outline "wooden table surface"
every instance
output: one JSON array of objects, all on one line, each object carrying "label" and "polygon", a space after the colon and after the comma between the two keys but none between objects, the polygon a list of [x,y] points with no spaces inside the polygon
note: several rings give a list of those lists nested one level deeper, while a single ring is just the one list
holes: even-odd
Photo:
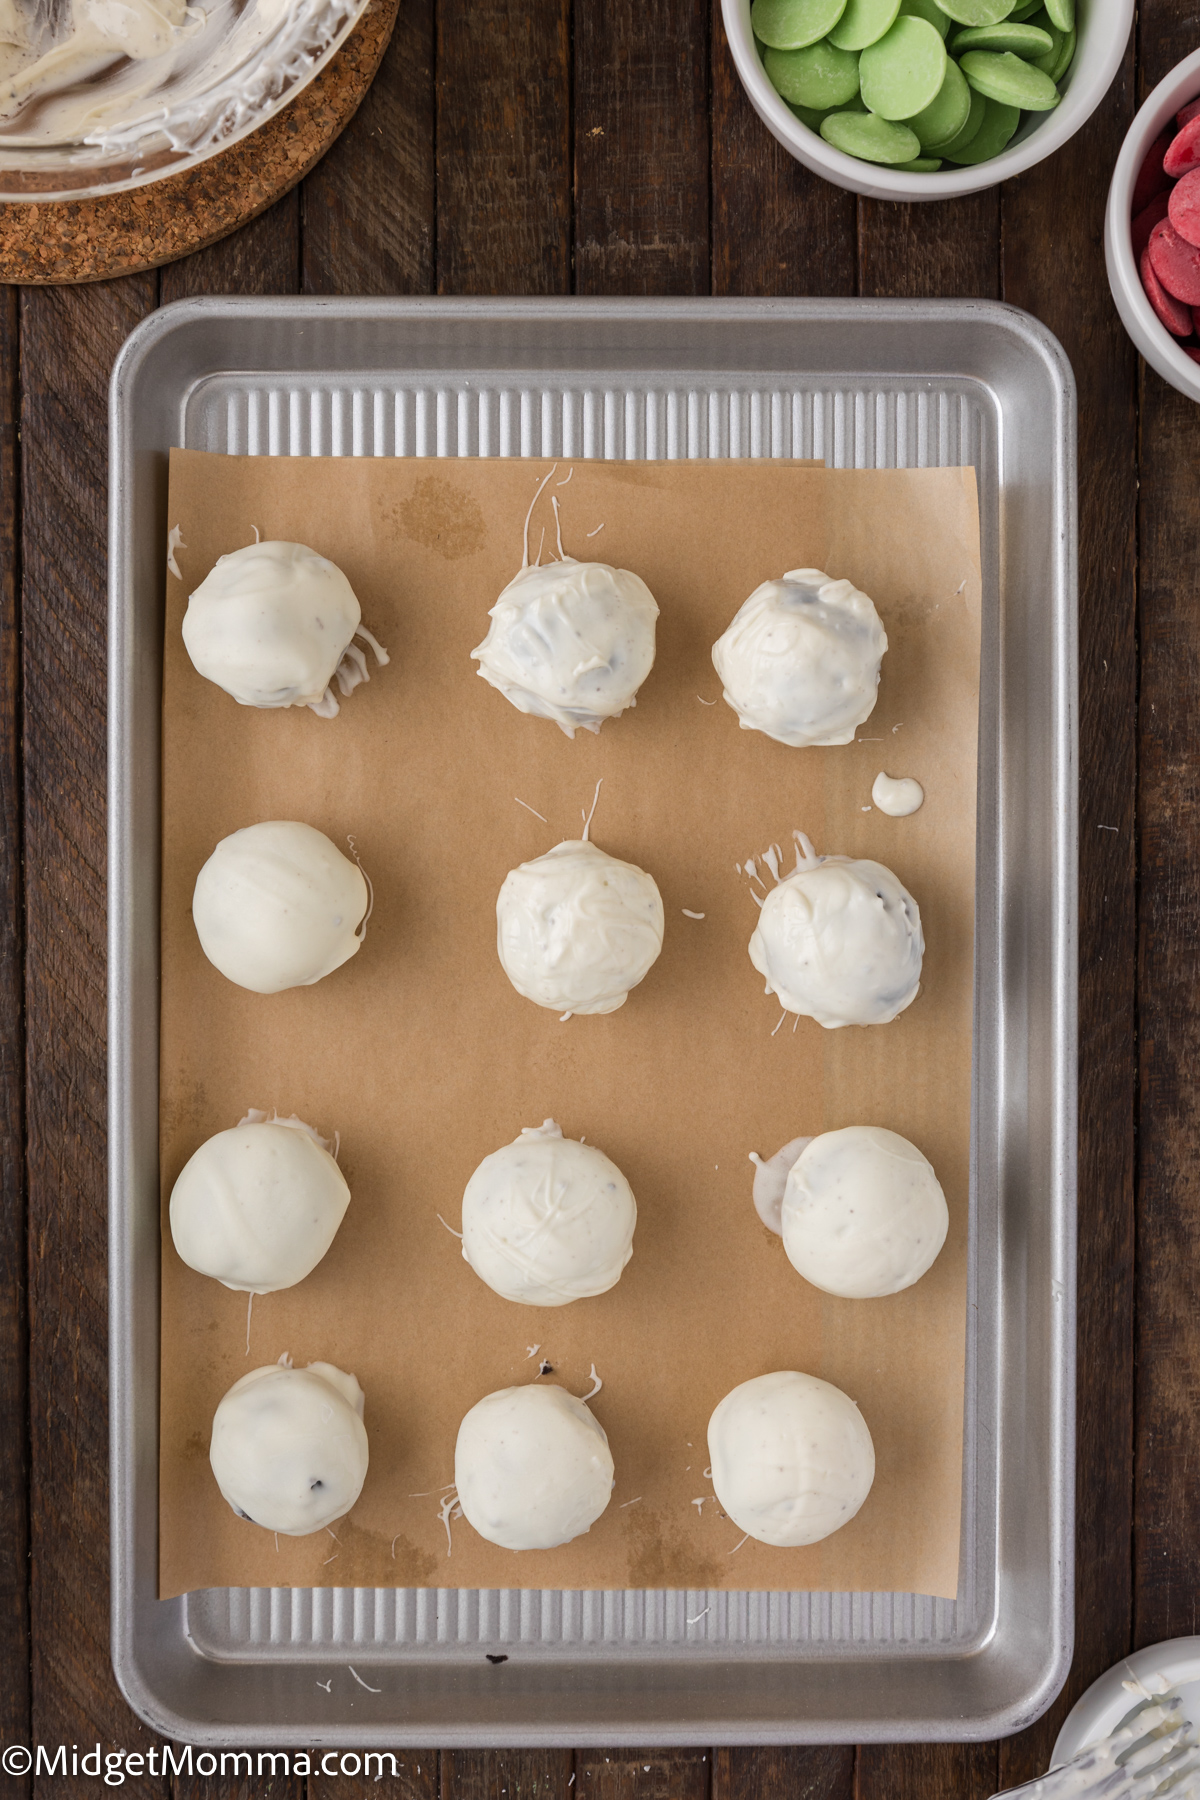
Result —
[{"label": "wooden table surface", "polygon": [[[364,1792],[455,1800],[977,1800],[1044,1770],[1059,1720],[1081,1689],[1131,1647],[1196,1631],[1200,1552],[1193,1414],[1200,1397],[1200,1160],[1195,1143],[1200,1042],[1200,792],[1190,710],[1200,694],[1200,412],[1140,365],[1116,318],[1103,273],[1102,218],[1109,173],[1137,102],[1200,38],[1198,0],[1142,0],[1139,40],[1091,123],[1052,159],[1006,187],[954,203],[908,207],[857,199],[809,175],[776,146],[742,97],[716,12],[701,0],[409,0],[375,87],[344,137],[300,189],[229,241],[159,272],[77,289],[0,289],[0,1139],[5,1199],[0,1225],[0,1740],[144,1750],[152,1740],[114,1688],[108,1650],[105,1112],[105,593],[107,380],[122,339],[156,305],[199,293],[998,296],[1034,313],[1063,341],[1079,385],[1081,677],[1081,1071],[1077,1653],[1067,1690],[1037,1727],[1002,1744],[724,1751],[408,1753],[402,1777]],[[175,1796],[302,1796],[304,1783],[174,1779]],[[1,1794],[76,1792],[77,1784],[0,1776]],[[308,1800],[333,1800],[358,1785],[312,1777]],[[128,1780],[125,1794],[166,1795],[166,1780]]]}]

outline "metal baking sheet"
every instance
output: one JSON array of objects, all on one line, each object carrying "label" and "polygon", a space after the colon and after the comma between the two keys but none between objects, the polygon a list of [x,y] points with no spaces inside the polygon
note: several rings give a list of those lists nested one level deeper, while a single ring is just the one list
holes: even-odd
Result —
[{"label": "metal baking sheet", "polygon": [[[200,1745],[420,1746],[829,1742],[989,1738],[1022,1728],[1047,1707],[1067,1675],[1073,1646],[1076,1013],[1076,501],[1074,380],[1062,349],[1040,323],[1010,307],[971,301],[290,300],[188,300],[155,312],[128,339],[112,375],[110,527],[110,1184],[112,1647],[116,1677],[135,1710],[158,1731]],[[158,1025],[160,700],[168,449],[172,446],[256,454],[632,457],[815,456],[842,467],[974,464],[979,479],[984,582],[978,824],[970,1261],[960,1590],[954,1602],[913,1595],[650,1591],[212,1590],[165,1602],[156,1599],[159,1318]]]}]

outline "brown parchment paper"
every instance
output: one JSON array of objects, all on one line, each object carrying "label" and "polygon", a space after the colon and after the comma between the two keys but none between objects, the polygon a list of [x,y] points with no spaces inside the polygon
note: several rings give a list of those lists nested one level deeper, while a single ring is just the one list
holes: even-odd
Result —
[{"label": "brown parchment paper", "polygon": [[[900,1590],[954,1596],[960,1530],[980,577],[973,470],[836,471],[758,462],[562,463],[533,518],[535,550],[557,494],[567,550],[637,569],[660,601],[657,662],[632,712],[570,742],[552,723],[522,716],[476,675],[468,653],[485,635],[488,608],[520,562],[522,520],[547,462],[246,458],[173,452],[169,522],[182,528],[181,581],[168,577],[164,698],[161,1153],[163,1185],[160,1594],[218,1585],[412,1585]],[[892,867],[919,900],[927,943],[922,994],[892,1025],[832,1031],[781,1016],[745,954],[757,914],[748,880],[735,867],[797,827],[823,851],[874,856]],[[312,544],[345,569],[392,660],[330,720],[242,708],[190,668],[179,633],[187,591],[255,529]],[[902,1131],[933,1160],[952,1219],[945,1251],[916,1288],[881,1301],[840,1301],[806,1285],[752,1210],[750,1149],[769,1154],[794,1135],[871,1121]],[[340,1140],[353,1202],[329,1255],[298,1288],[256,1299],[246,1356],[247,1300],[183,1266],[168,1235],[166,1200],[187,1156],[253,1106],[297,1114]],[[547,1117],[604,1148],[628,1176],[640,1207],[634,1257],[613,1292],[566,1308],[518,1308],[492,1294],[462,1261],[456,1228],[464,1182],[483,1156]],[[197,871],[222,835],[264,818],[298,818],[359,849],[376,905],[362,952],[317,986],[265,998],[230,985],[202,956],[188,910]],[[852,746],[798,752],[739,729],[710,664],[711,644],[759,580],[806,564],[851,577],[875,598],[890,639],[877,706]],[[615,1015],[562,1022],[512,991],[496,958],[494,901],[508,868],[576,835],[602,776],[594,840],[655,874],[668,919],[661,960]],[[613,1446],[618,1480],[609,1509],[586,1537],[551,1552],[503,1552],[457,1521],[451,1556],[438,1510],[462,1413],[487,1391],[533,1379],[543,1358],[560,1383],[583,1395],[593,1365],[605,1384],[592,1405]],[[711,1498],[705,1431],[712,1407],[735,1383],[780,1367],[829,1378],[858,1402],[877,1448],[876,1485],[857,1518],[822,1544],[788,1551],[745,1541]],[[371,1465],[360,1501],[329,1535],[281,1539],[237,1518],[221,1498],[206,1461],[213,1409],[233,1380],[284,1353],[353,1370],[365,1389]],[[916,816],[894,821],[870,806],[878,770],[920,778],[928,798]]]}]

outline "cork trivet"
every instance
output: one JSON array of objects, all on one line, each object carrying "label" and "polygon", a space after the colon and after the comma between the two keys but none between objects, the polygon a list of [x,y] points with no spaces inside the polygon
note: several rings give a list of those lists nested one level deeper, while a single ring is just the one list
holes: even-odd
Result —
[{"label": "cork trivet", "polygon": [[168,263],[202,248],[231,233],[271,205],[307,174],[349,122],[371,83],[392,33],[400,0],[373,0],[340,51],[311,83],[275,117],[232,147],[190,169],[139,189],[86,200],[0,204],[0,282],[36,285],[80,283],[116,277]]}]

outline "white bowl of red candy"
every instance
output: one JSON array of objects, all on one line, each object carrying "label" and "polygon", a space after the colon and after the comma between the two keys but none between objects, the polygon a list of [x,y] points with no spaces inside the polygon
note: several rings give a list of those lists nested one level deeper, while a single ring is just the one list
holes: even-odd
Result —
[{"label": "white bowl of red candy", "polygon": [[1145,359],[1177,390],[1200,402],[1200,49],[1182,62],[1155,88],[1135,118],[1118,158],[1109,192],[1105,230],[1106,263],[1111,290],[1125,329]]}]

